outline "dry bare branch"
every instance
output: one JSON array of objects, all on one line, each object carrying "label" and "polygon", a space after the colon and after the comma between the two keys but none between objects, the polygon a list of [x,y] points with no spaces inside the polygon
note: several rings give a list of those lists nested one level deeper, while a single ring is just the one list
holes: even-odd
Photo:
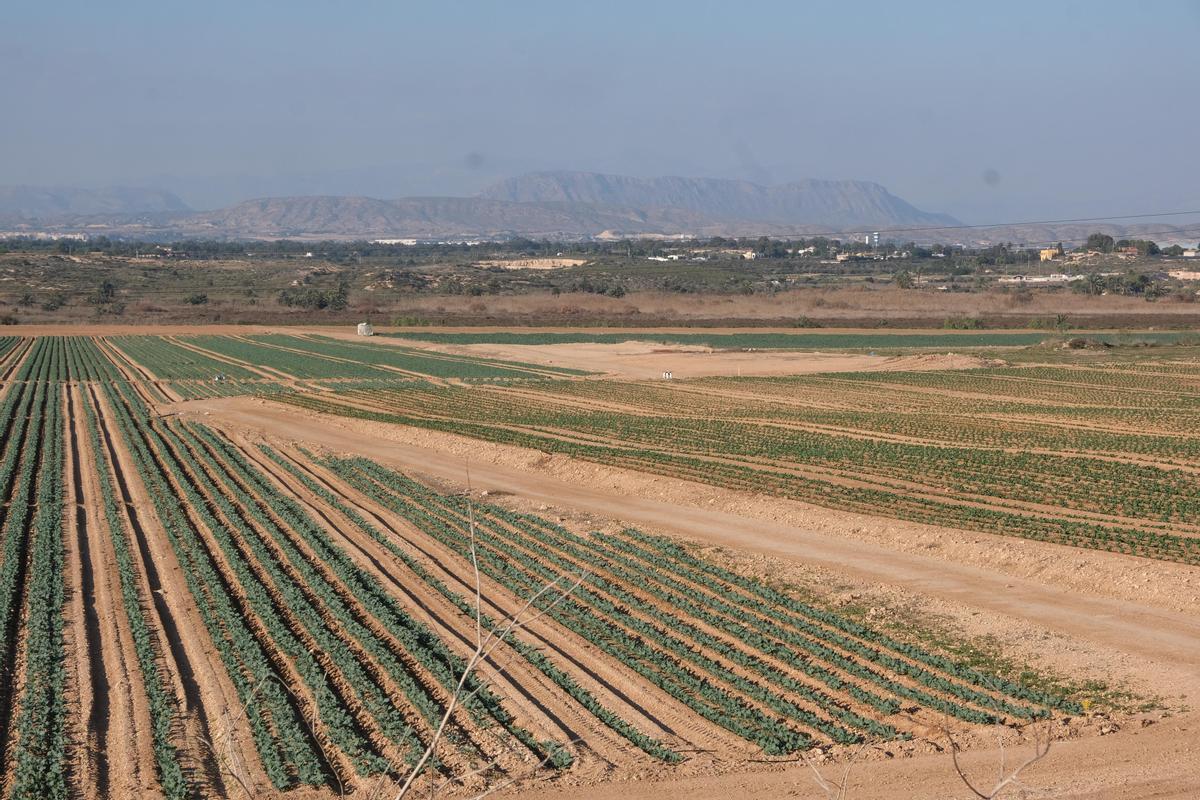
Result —
[{"label": "dry bare branch", "polygon": [[[512,633],[531,624],[552,610],[578,588],[586,578],[587,572],[582,572],[564,587],[567,576],[562,574],[543,586],[533,594],[514,612],[508,615],[484,636],[482,620],[482,582],[479,567],[476,539],[476,527],[468,466],[466,495],[468,510],[469,536],[469,555],[473,572],[475,595],[474,613],[475,621],[475,647],[465,663],[462,674],[429,743],[416,763],[411,768],[392,800],[402,800],[412,792],[415,782],[434,755],[456,710],[485,687],[482,682],[469,692],[465,689],[469,678]],[[481,768],[431,787],[431,797],[447,786],[484,772],[496,765],[495,760]],[[479,799],[525,776],[517,776],[486,789]],[[551,751],[528,774],[544,766],[554,756]],[[552,593],[557,594],[548,603],[538,606],[540,600]],[[527,612],[536,607],[537,612],[526,618]]]},{"label": "dry bare branch", "polygon": [[1000,760],[999,771],[996,782],[990,790],[986,790],[973,783],[967,776],[958,759],[959,747],[947,728],[942,728],[948,740],[952,763],[956,773],[965,786],[980,800],[994,800],[1010,789],[1020,791],[1022,798],[1042,791],[1024,784],[1021,780],[1021,772],[1046,757],[1051,749],[1053,734],[1049,719],[1047,719],[1045,728],[1044,737],[1036,724],[1031,726],[1034,736],[1034,751],[1031,755],[1010,771],[1006,768],[1006,753],[1002,739],[1000,743]]},{"label": "dry bare branch", "polygon": [[828,800],[846,800],[848,789],[849,776],[855,762],[866,749],[875,745],[870,741],[864,741],[851,752],[845,765],[840,782],[834,782],[824,777],[815,762],[804,752],[799,753],[801,760],[813,774],[813,778]]}]

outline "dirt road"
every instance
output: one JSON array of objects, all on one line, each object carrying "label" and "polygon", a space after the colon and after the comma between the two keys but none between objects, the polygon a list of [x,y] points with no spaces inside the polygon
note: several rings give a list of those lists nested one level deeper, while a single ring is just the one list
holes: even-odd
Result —
[{"label": "dirt road", "polygon": [[[1200,791],[1200,751],[1195,732],[1195,721],[1176,719],[1118,734],[1055,743],[1045,758],[1022,772],[1021,779],[1029,787],[1046,791],[1030,795],[1068,800],[1126,800],[1143,797],[1158,800],[1193,800]],[[589,786],[583,795],[578,787],[525,787],[504,796],[518,795],[525,800],[571,800],[583,796],[591,800],[673,800],[684,796],[696,800],[724,800],[729,797],[822,800],[830,796],[818,788],[810,768],[798,762],[771,769],[663,781],[617,782]],[[975,797],[955,774],[949,755],[943,753],[896,760],[873,752],[870,759],[851,766],[846,797],[850,800],[941,800]],[[995,785],[998,766],[1005,757],[1011,769],[1032,755],[1032,749],[1003,753],[997,749],[983,748],[959,756],[965,773],[986,793]],[[845,766],[839,763],[820,767],[825,780],[841,782]],[[1008,791],[1002,797],[1020,797],[1019,792]]]}]

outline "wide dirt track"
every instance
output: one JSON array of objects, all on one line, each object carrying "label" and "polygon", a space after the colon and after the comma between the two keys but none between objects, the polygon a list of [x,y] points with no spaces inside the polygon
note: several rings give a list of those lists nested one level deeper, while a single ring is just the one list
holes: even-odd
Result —
[{"label": "wide dirt track", "polygon": [[[0,411],[19,421],[23,403],[57,403],[62,416],[63,634],[67,784],[77,797],[170,795],[171,762],[199,796],[388,797],[397,769],[430,735],[456,681],[453,657],[473,646],[475,584],[464,538],[478,526],[480,610],[494,620],[518,611],[533,585],[558,571],[586,576],[574,602],[535,621],[482,662],[478,675],[498,704],[454,710],[438,768],[452,796],[471,796],[500,781],[502,797],[825,797],[815,778],[849,776],[847,798],[970,797],[946,750],[952,735],[964,770],[981,788],[1032,753],[1036,736],[1049,732],[1052,749],[1020,777],[1050,797],[1199,797],[1200,577],[1191,548],[1200,524],[1179,488],[1195,480],[1191,397],[1200,395],[1200,363],[1188,349],[1135,361],[1049,360],[1009,371],[1003,349],[893,353],[726,352],[641,341],[612,344],[436,344],[308,329],[230,327],[136,331],[115,327],[18,332],[77,339],[23,339],[0,350]],[[767,606],[721,605],[743,595],[739,575],[765,580],[762,596],[796,585],[799,596],[916,643],[970,638],[1005,662],[1074,683],[1103,680],[1102,711],[1056,712],[1049,723],[1023,722],[1005,711],[995,727],[936,712],[921,693],[958,673],[900,665],[872,683],[838,652],[801,656],[784,627],[758,627]],[[1103,530],[1094,546],[909,514],[785,492],[789,481],[924,498],[933,510],[967,508],[1048,520],[1064,531]],[[15,769],[40,676],[24,664],[36,647],[34,572],[13,577],[23,613],[10,624],[17,649],[0,668],[16,709],[3,725],[5,798],[31,781]],[[900,474],[868,459],[858,471],[828,459],[876,445],[907,457],[953,444],[940,441],[930,419],[954,422],[957,465],[984,451],[990,469],[1013,475],[1014,494],[956,475]],[[716,714],[633,649],[674,633],[685,643],[672,652],[733,699]],[[803,720],[814,748],[773,755],[722,717],[738,711],[770,731],[774,719]],[[1018,469],[1039,464],[1145,481],[1145,509],[1124,483],[1110,490],[1023,482]],[[874,723],[881,686],[916,692],[880,718],[912,737],[836,745],[838,726]],[[653,536],[724,575],[715,589],[676,561],[619,549]],[[30,496],[53,475],[52,449],[26,451],[6,436],[0,458],[34,465]],[[664,444],[640,439],[643,420],[679,420]],[[962,702],[1011,708],[1009,689],[990,687]],[[574,751],[569,767],[537,769],[559,741]],[[778,481],[761,491],[737,477],[749,469]],[[708,450],[699,433],[729,435],[729,448]],[[772,436],[812,450],[756,449]],[[31,549],[44,539],[32,522],[26,536]],[[583,694],[564,694],[564,674]],[[1144,439],[1123,433],[1135,419]]]}]

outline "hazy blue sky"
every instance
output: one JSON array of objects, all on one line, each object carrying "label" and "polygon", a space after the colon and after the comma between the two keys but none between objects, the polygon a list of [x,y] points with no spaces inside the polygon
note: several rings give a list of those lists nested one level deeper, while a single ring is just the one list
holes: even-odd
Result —
[{"label": "hazy blue sky", "polygon": [[70,2],[5,0],[0,34],[0,183],[164,185],[198,208],[279,193],[463,194],[497,177],[534,169],[580,169],[628,173],[734,176],[772,183],[807,177],[873,179],[921,207],[980,222],[1200,208],[1200,2],[795,3],[791,2],[354,2]]}]

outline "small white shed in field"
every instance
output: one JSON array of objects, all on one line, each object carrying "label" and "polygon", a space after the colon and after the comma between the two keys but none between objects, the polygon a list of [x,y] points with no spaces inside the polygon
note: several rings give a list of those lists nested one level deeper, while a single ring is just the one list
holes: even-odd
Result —
[{"label": "small white shed in field", "polygon": [[374,333],[372,325],[368,322],[362,322],[357,325],[357,334],[361,336],[372,336]]}]

